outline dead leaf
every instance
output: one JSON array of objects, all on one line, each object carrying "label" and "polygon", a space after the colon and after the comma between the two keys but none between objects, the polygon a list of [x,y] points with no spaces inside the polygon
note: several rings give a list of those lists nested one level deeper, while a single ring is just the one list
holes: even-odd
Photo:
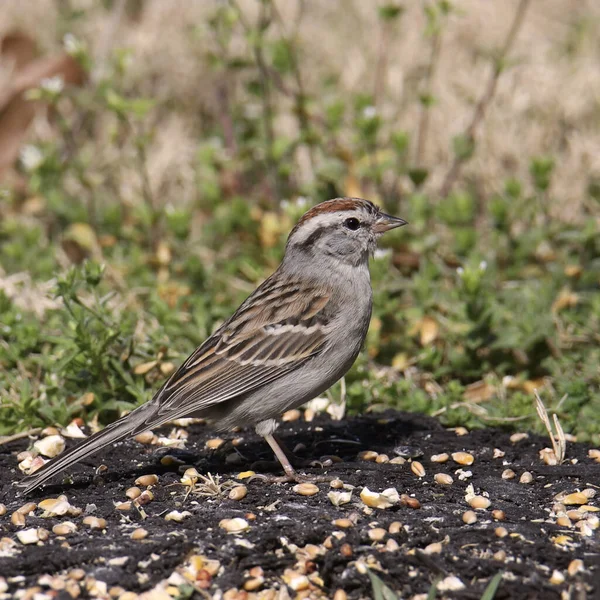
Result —
[{"label": "dead leaf", "polygon": [[478,403],[487,401],[495,395],[495,388],[485,381],[481,380],[473,383],[467,386],[463,395],[464,399],[469,402]]},{"label": "dead leaf", "polygon": [[438,336],[439,332],[439,326],[437,322],[431,317],[425,316],[421,321],[419,329],[420,331],[420,341],[421,345],[425,346],[430,344],[436,340]]},{"label": "dead leaf", "polygon": [[551,309],[553,313],[557,313],[566,308],[569,308],[577,305],[579,299],[578,295],[574,293],[568,289],[563,289],[559,294],[553,303]]}]

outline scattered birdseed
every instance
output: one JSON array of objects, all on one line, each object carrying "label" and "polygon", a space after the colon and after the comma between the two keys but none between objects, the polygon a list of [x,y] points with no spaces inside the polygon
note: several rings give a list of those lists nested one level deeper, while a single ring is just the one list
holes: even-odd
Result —
[{"label": "scattered birdseed", "polygon": [[284,422],[293,422],[298,420],[301,418],[301,414],[300,410],[296,409],[292,409],[287,411],[282,415],[281,420]]},{"label": "scattered birdseed", "polygon": [[219,523],[219,527],[232,534],[238,534],[243,532],[249,529],[249,523],[245,519],[239,518],[226,519],[222,519]]},{"label": "scattered birdseed", "polygon": [[456,427],[454,430],[457,436],[464,436],[469,434],[469,431],[464,427]]},{"label": "scattered birdseed", "polygon": [[389,460],[389,463],[392,464],[397,464],[402,465],[406,463],[406,459],[402,457],[397,456]]},{"label": "scattered birdseed", "polygon": [[353,555],[353,550],[351,545],[347,543],[345,543],[340,546],[340,552],[344,557],[349,558]]},{"label": "scattered birdseed", "polygon": [[564,515],[565,516],[559,516],[556,521],[557,524],[562,527],[567,527],[567,528],[572,526],[572,522],[570,518],[568,516]]},{"label": "scattered birdseed", "polygon": [[375,461],[378,455],[378,453],[374,451],[363,451],[358,454],[358,458],[359,460],[370,461]]},{"label": "scattered birdseed", "polygon": [[430,461],[436,463],[444,463],[448,461],[450,456],[446,453],[442,453],[440,454],[435,454],[431,456]]},{"label": "scattered birdseed", "polygon": [[347,595],[345,591],[341,589],[337,589],[334,594],[333,596],[333,600],[347,600]]},{"label": "scattered birdseed", "polygon": [[458,577],[454,576],[449,576],[444,579],[437,584],[437,590],[441,592],[452,591],[459,591],[465,588],[464,584]]},{"label": "scattered birdseed", "polygon": [[334,479],[330,481],[330,487],[334,489],[342,489],[344,486],[344,482],[339,479]]},{"label": "scattered birdseed", "polygon": [[285,569],[284,573],[282,577],[283,581],[294,591],[299,592],[305,590],[309,588],[310,584],[309,580],[306,575],[302,574],[291,569]]},{"label": "scattered birdseed", "polygon": [[143,506],[149,504],[154,498],[154,494],[149,490],[144,490],[139,497],[134,500],[134,504],[137,506]]},{"label": "scattered birdseed", "polygon": [[149,535],[149,533],[146,529],[142,528],[136,528],[131,534],[131,539],[136,540],[141,540],[145,538]]},{"label": "scattered birdseed", "polygon": [[505,519],[505,515],[504,511],[497,509],[496,509],[492,511],[492,516],[495,520],[500,521],[501,521]]},{"label": "scattered birdseed", "polygon": [[105,519],[92,516],[86,516],[83,520],[83,524],[93,529],[105,529],[107,524]]},{"label": "scattered birdseed", "polygon": [[4,504],[0,504],[0,516],[4,516],[7,512],[7,509],[5,505]]},{"label": "scattered birdseed", "polygon": [[400,497],[400,501],[402,504],[411,508],[418,509],[422,506],[421,505],[420,501],[416,498],[409,496],[406,494],[402,494]]},{"label": "scattered birdseed", "polygon": [[514,444],[529,438],[529,434],[524,432],[519,432],[521,433],[515,433],[510,436],[510,442]]},{"label": "scattered birdseed", "polygon": [[187,517],[192,515],[189,511],[185,511],[181,512],[176,510],[173,510],[166,514],[164,518],[168,521],[181,522]]},{"label": "scattered birdseed", "polygon": [[504,457],[506,453],[503,451],[497,448],[494,448],[493,454],[493,458],[495,459]]},{"label": "scattered birdseed", "polygon": [[260,575],[246,580],[243,585],[244,590],[250,592],[255,591],[261,588],[264,584],[265,580],[264,576]]},{"label": "scattered birdseed", "polygon": [[389,508],[400,501],[397,490],[394,488],[385,489],[381,494],[371,491],[365,486],[359,495],[364,504],[369,507],[382,509]]},{"label": "scattered birdseed", "polygon": [[39,503],[38,507],[45,512],[40,517],[45,518],[61,516],[67,513],[71,507],[69,503],[64,496],[59,498],[53,499],[52,498],[44,500]]},{"label": "scattered birdseed", "polygon": [[231,489],[228,496],[230,500],[233,500],[237,501],[241,500],[246,497],[248,491],[246,485],[237,485]]},{"label": "scattered birdseed", "polygon": [[141,433],[135,436],[133,439],[139,443],[149,445],[154,443],[156,437],[153,432],[149,430]]},{"label": "scattered birdseed", "polygon": [[382,464],[390,462],[390,459],[388,455],[386,454],[380,454],[376,457],[375,461],[376,463],[381,464]]},{"label": "scattered birdseed", "polygon": [[569,564],[567,570],[569,576],[574,577],[578,573],[584,571],[584,562],[580,559],[573,559]]},{"label": "scattered birdseed", "polygon": [[115,504],[115,509],[121,511],[125,512],[131,510],[132,506],[132,502],[130,501],[127,501],[123,502],[119,502]]},{"label": "scattered birdseed", "polygon": [[17,511],[16,511],[12,513],[11,518],[11,522],[14,526],[18,527],[22,527],[25,526],[26,520],[25,515]]},{"label": "scattered birdseed", "polygon": [[464,452],[456,452],[452,454],[452,459],[457,463],[464,466],[468,466],[472,465],[474,461],[474,457],[470,453]]},{"label": "scattered birdseed", "polygon": [[519,480],[520,483],[525,484],[531,483],[533,480],[533,476],[530,472],[526,471],[521,475],[521,476]]},{"label": "scattered birdseed", "polygon": [[555,454],[553,449],[549,448],[545,448],[539,451],[540,458],[546,465],[554,466],[558,464],[558,460]]},{"label": "scattered birdseed", "polygon": [[516,474],[512,469],[508,468],[502,472],[501,478],[505,480],[510,480],[516,477]]},{"label": "scattered birdseed", "polygon": [[383,540],[387,534],[386,530],[382,528],[375,528],[368,531],[368,535],[371,540],[376,541],[378,542]]},{"label": "scattered birdseed", "polygon": [[502,562],[505,562],[507,557],[506,553],[504,550],[500,550],[496,552],[493,555],[494,560]]},{"label": "scattered birdseed", "polygon": [[58,524],[53,525],[52,531],[55,535],[62,536],[66,536],[71,534],[77,531],[77,528],[76,524],[70,521],[65,521]]},{"label": "scattered birdseed", "polygon": [[37,507],[36,503],[32,502],[28,502],[15,511],[25,516],[29,515],[35,511]]},{"label": "scattered birdseed", "polygon": [[128,498],[132,500],[140,496],[141,494],[141,489],[138,487],[131,487],[126,490],[125,494]]},{"label": "scattered birdseed", "polygon": [[391,552],[397,551],[400,547],[396,540],[392,539],[388,539],[385,546],[386,550],[386,551]]},{"label": "scattered birdseed", "polygon": [[18,531],[16,534],[17,538],[23,545],[36,544],[40,541],[39,528],[31,528],[24,530]]},{"label": "scattered birdseed", "polygon": [[508,534],[508,530],[504,527],[500,526],[502,527],[497,527],[495,530],[495,535],[500,538],[503,538],[507,536]]},{"label": "scattered birdseed", "polygon": [[438,554],[442,552],[442,543],[438,542],[434,542],[426,546],[423,550],[425,554]]},{"label": "scattered birdseed", "polygon": [[445,473],[438,473],[434,475],[434,480],[437,484],[442,485],[451,485],[453,482],[453,478],[449,475]]},{"label": "scattered birdseed", "polygon": [[332,524],[336,527],[343,528],[349,528],[354,527],[355,523],[351,520],[347,518],[340,518],[342,519],[337,519],[332,522]]},{"label": "scattered birdseed", "polygon": [[395,521],[390,524],[388,529],[389,533],[393,534],[397,534],[401,531],[403,530],[403,526],[401,522],[397,521]]},{"label": "scattered birdseed", "polygon": [[477,522],[478,518],[475,512],[471,510],[470,510],[463,512],[462,518],[463,522],[467,524],[472,524],[476,522]]},{"label": "scattered birdseed", "polygon": [[549,577],[549,582],[554,585],[559,585],[565,582],[565,576],[559,571],[558,570],[554,570],[550,578]]},{"label": "scattered birdseed", "polygon": [[491,505],[491,501],[485,496],[476,495],[471,498],[468,502],[471,507],[475,509],[487,509]]},{"label": "scattered birdseed", "polygon": [[215,450],[222,446],[225,442],[226,441],[221,438],[214,438],[206,441],[205,445],[208,449]]},{"label": "scattered birdseed", "polygon": [[352,498],[352,491],[346,492],[342,492],[330,491],[327,495],[328,498],[335,507],[341,506],[350,502]]},{"label": "scattered birdseed", "polygon": [[243,480],[244,479],[250,478],[257,474],[253,471],[243,471],[245,472],[240,472],[237,477],[237,479]]},{"label": "scattered birdseed", "polygon": [[426,474],[425,470],[423,466],[420,462],[416,461],[411,462],[411,469],[413,473],[417,476],[421,478],[425,476]]},{"label": "scattered birdseed", "polygon": [[45,457],[52,458],[61,453],[65,448],[66,443],[62,436],[53,434],[36,441],[34,444],[34,448]]},{"label": "scattered birdseed", "polygon": [[596,462],[600,462],[600,449],[590,449],[588,452],[588,457],[592,459]]},{"label": "scattered birdseed", "polygon": [[134,481],[136,486],[146,487],[158,484],[159,479],[156,474],[146,474],[148,475],[143,475],[139,477]]},{"label": "scattered birdseed", "polygon": [[300,495],[305,496],[313,496],[319,492],[319,487],[312,483],[301,483],[296,485],[292,488],[294,492]]}]

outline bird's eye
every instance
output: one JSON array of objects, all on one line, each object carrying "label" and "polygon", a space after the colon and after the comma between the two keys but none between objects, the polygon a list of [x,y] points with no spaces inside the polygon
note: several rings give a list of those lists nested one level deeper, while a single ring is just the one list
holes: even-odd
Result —
[{"label": "bird's eye", "polygon": [[344,221],[344,226],[349,229],[354,231],[358,229],[360,227],[360,223],[358,219],[353,217],[349,218]]}]

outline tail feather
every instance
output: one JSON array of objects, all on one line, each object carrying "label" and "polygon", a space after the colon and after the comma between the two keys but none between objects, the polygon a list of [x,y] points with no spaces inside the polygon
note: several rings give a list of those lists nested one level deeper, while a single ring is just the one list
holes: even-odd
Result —
[{"label": "tail feather", "polygon": [[27,494],[37,488],[49,479],[85,457],[93,454],[106,447],[154,426],[153,419],[159,407],[152,401],[139,407],[130,413],[96,433],[77,445],[70,448],[53,459],[31,475],[18,482],[18,487],[24,487],[23,494]]}]

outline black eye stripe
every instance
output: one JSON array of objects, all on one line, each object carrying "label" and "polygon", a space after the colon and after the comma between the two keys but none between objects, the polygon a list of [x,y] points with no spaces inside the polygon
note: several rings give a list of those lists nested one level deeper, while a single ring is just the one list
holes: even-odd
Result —
[{"label": "black eye stripe", "polygon": [[344,221],[344,226],[348,229],[355,231],[356,230],[360,227],[360,221],[356,218],[354,217],[350,217]]}]

